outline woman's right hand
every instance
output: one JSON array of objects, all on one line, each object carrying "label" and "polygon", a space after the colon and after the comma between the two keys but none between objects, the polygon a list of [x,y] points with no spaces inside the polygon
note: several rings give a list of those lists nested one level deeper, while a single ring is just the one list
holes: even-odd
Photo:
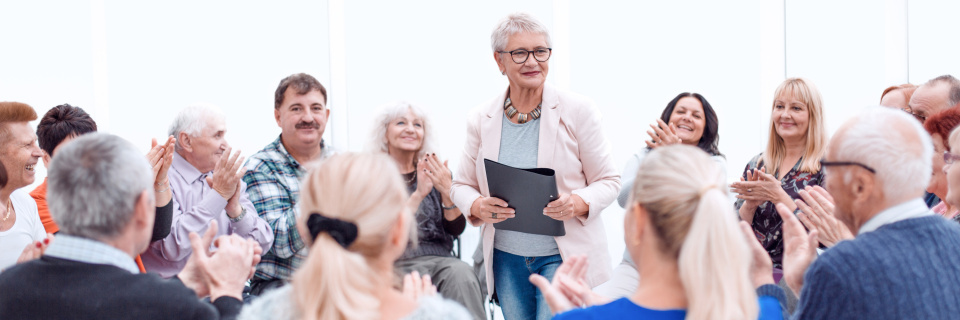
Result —
[{"label": "woman's right hand", "polygon": [[651,130],[646,131],[651,138],[652,139],[645,142],[649,148],[654,149],[660,146],[683,143],[677,134],[675,125],[671,124],[667,124],[661,119],[657,119],[657,125],[651,125]]},{"label": "woman's right hand", "polygon": [[515,209],[507,207],[508,203],[501,199],[494,197],[479,197],[472,205],[470,211],[471,216],[478,218],[485,223],[498,223],[510,218],[515,217]]},{"label": "woman's right hand", "polygon": [[[755,209],[760,206],[763,202],[762,200],[746,199],[747,196],[753,193],[752,187],[748,187],[747,184],[735,182],[731,184],[732,192],[737,194],[737,198],[745,200],[741,207],[745,207]],[[758,182],[762,180],[764,169],[751,169],[746,172],[747,178],[740,177],[740,182]]]}]

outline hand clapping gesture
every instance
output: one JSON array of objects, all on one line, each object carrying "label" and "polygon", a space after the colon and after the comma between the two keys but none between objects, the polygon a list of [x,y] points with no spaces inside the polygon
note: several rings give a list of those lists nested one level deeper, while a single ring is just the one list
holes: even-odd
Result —
[{"label": "hand clapping gesture", "polygon": [[807,229],[819,231],[820,244],[830,247],[843,240],[853,239],[854,236],[847,226],[834,217],[834,201],[832,197],[826,190],[819,186],[809,186],[799,192],[799,194],[803,200],[794,200],[801,212],[796,215]]},{"label": "hand clapping gesture", "polygon": [[647,132],[651,139],[645,142],[649,148],[654,149],[660,146],[683,143],[677,134],[677,127],[673,124],[667,124],[661,119],[657,119],[657,125],[650,125],[652,130],[648,130]]}]

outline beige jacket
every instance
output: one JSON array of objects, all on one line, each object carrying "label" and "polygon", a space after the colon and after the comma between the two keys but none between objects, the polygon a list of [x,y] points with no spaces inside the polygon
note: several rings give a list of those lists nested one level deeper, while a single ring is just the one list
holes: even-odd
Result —
[{"label": "beige jacket", "polygon": [[[562,257],[586,255],[590,263],[587,274],[588,285],[594,287],[608,280],[611,268],[605,231],[600,212],[616,199],[620,188],[620,176],[612,161],[611,148],[603,133],[600,112],[593,102],[583,96],[558,90],[546,83],[543,93],[537,164],[540,168],[551,168],[556,170],[559,193],[578,194],[589,206],[589,214],[565,221],[566,236],[555,237]],[[472,217],[469,211],[474,201],[481,197],[489,195],[483,159],[497,160],[499,155],[502,122],[503,104],[507,94],[506,90],[495,98],[477,107],[470,115],[467,122],[467,139],[461,160],[453,181],[451,197],[472,225],[481,225],[482,240],[488,292],[493,293],[492,255],[495,225],[483,223],[478,217]]]}]

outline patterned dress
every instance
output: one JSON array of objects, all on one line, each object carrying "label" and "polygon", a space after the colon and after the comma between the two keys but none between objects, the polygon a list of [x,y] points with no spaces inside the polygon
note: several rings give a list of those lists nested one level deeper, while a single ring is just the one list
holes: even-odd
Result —
[{"label": "patterned dress", "polygon": [[[769,254],[775,268],[782,268],[783,247],[782,226],[783,222],[776,210],[774,203],[768,201],[762,203],[756,210],[751,224],[758,239]],[[801,199],[798,192],[808,186],[822,185],[823,180],[822,170],[815,173],[801,172],[800,168],[803,158],[801,158],[788,173],[781,177],[781,185],[785,192],[793,199]],[[752,169],[759,169],[764,167],[762,160],[763,154],[761,153],[750,160],[746,166],[742,177],[746,180],[748,171]],[[738,211],[743,204],[744,200],[738,199],[734,205]]]}]

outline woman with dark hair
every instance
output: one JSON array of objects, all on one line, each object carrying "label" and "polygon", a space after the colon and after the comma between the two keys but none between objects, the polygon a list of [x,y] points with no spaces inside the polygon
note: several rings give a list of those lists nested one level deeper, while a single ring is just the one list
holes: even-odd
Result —
[{"label": "woman with dark hair", "polygon": [[[647,132],[652,140],[646,141],[647,147],[642,149],[629,160],[621,176],[622,182],[622,187],[617,200],[621,207],[627,208],[633,185],[641,162],[649,151],[662,146],[676,144],[683,144],[695,146],[710,155],[712,160],[718,163],[722,172],[726,172],[725,159],[718,149],[719,138],[718,131],[718,119],[715,111],[706,99],[698,93],[683,92],[679,94],[668,103],[656,125],[651,125],[652,130]],[[635,290],[637,285],[638,275],[636,264],[625,250],[621,264],[614,268],[613,275],[609,281],[597,287],[596,292],[605,297],[616,298],[627,296]]]}]

